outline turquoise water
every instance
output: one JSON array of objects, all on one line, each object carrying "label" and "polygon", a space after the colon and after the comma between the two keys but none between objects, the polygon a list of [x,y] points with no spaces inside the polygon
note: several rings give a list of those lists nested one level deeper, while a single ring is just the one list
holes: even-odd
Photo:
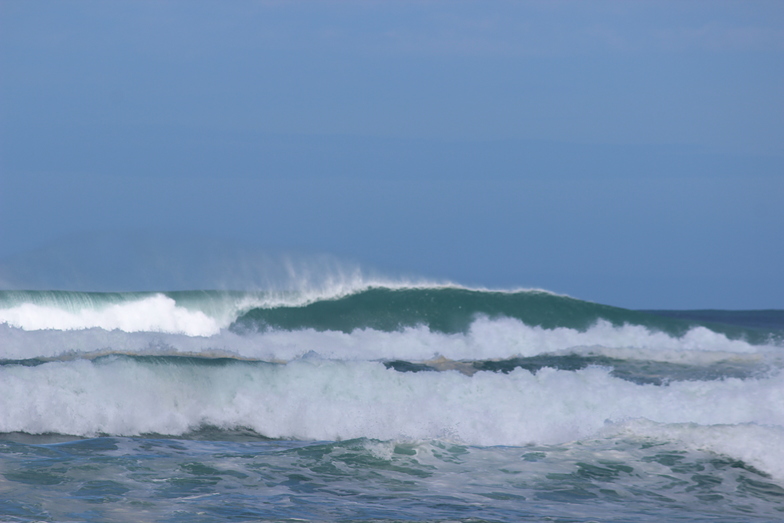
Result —
[{"label": "turquoise water", "polygon": [[239,441],[205,441],[180,439],[107,437],[43,444],[11,437],[0,443],[3,467],[3,498],[0,507],[5,518],[22,521],[205,521],[309,520],[324,521],[390,520],[533,521],[592,521],[775,521],[784,515],[784,490],[764,473],[737,460],[704,452],[686,452],[670,444],[614,437],[572,445],[513,447],[475,447],[442,442],[385,442],[363,439],[340,442],[253,441],[246,433]]},{"label": "turquoise water", "polygon": [[784,519],[784,373],[782,311],[629,311],[538,291],[496,292],[451,287],[399,286],[312,293],[213,292],[137,293],[0,292],[0,520],[9,521],[613,521],[779,521]]}]

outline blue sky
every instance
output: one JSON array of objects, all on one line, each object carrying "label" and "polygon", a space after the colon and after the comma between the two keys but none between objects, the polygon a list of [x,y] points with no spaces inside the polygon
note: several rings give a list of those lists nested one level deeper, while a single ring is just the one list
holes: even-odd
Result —
[{"label": "blue sky", "polygon": [[[782,2],[382,2],[80,2],[0,1],[0,272],[7,286],[31,285],[30,267],[40,267],[35,285],[66,287],[84,284],[86,270],[103,274],[99,287],[134,288],[133,271],[120,270],[141,234],[164,251],[179,237],[183,243],[224,242],[227,254],[250,250],[324,252],[386,271],[495,287],[541,287],[608,304],[638,308],[784,308],[784,14]],[[90,264],[62,254],[70,245],[89,253]],[[110,237],[114,250],[96,247]],[[24,265],[28,280],[16,278]]]}]

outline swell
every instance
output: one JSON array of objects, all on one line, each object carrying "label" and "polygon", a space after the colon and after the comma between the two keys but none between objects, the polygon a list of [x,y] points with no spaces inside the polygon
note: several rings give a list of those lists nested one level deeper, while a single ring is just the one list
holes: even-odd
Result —
[{"label": "swell", "polygon": [[690,321],[694,321],[706,323],[718,323],[766,331],[779,331],[784,330],[784,310],[769,309],[765,310],[711,310],[653,310],[643,311],[651,314]]},{"label": "swell", "polygon": [[372,330],[388,333],[422,327],[434,333],[467,334],[480,317],[491,320],[514,319],[529,327],[547,330],[562,329],[584,332],[602,323],[615,327],[634,326],[680,339],[696,328],[704,328],[733,340],[740,340],[755,345],[777,345],[784,341],[784,311],[637,311],[599,304],[542,291],[494,291],[445,286],[398,284],[372,287],[365,281],[353,285],[341,285],[316,289],[280,292],[202,291],[115,293],[96,293],[61,291],[0,291],[0,323],[25,330],[74,330],[98,328],[108,331],[172,333],[190,336],[214,336],[227,329],[239,336],[257,332],[310,330],[349,333],[359,330]]},{"label": "swell", "polygon": [[423,325],[434,331],[448,334],[467,333],[477,317],[517,319],[526,325],[546,329],[567,328],[583,332],[602,321],[617,327],[624,325],[637,325],[675,337],[682,337],[692,328],[702,326],[733,339],[741,339],[753,344],[774,343],[782,339],[782,328],[750,328],[721,321],[722,316],[684,317],[631,310],[594,303],[541,291],[502,292],[452,287],[410,289],[373,288],[333,299],[321,300],[298,306],[282,306],[271,308],[254,308],[238,318],[230,328],[236,332],[249,331],[313,329],[319,331],[337,331],[348,333],[358,329],[370,329],[387,332]]}]

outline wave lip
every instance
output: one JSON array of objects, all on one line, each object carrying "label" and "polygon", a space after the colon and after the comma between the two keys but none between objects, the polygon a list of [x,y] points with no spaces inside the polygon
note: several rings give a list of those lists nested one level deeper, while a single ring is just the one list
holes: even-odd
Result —
[{"label": "wave lip", "polygon": [[489,291],[456,286],[402,283],[394,287],[373,287],[350,290],[339,286],[317,292],[281,292],[197,291],[142,293],[0,292],[0,359],[55,358],[73,354],[220,354],[240,358],[284,362],[314,352],[325,358],[356,361],[392,361],[425,362],[433,360],[473,361],[504,360],[548,354],[575,354],[583,356],[707,365],[731,359],[780,367],[782,331],[765,331],[654,315],[587,302],[542,291]]},{"label": "wave lip", "polygon": [[637,328],[650,333],[661,333],[672,338],[683,338],[687,344],[695,344],[710,337],[710,333],[718,334],[730,340],[738,340],[757,345],[776,343],[784,340],[784,329],[762,330],[733,325],[676,318],[593,303],[538,290],[512,291],[492,291],[453,286],[438,287],[407,287],[403,288],[373,287],[346,295],[302,304],[254,308],[239,316],[230,328],[236,332],[261,331],[294,331],[307,329],[351,333],[360,330],[391,332],[422,326],[432,331],[446,334],[469,333],[481,318],[500,321],[506,319],[517,320],[526,326],[553,332],[560,330],[586,332],[602,324],[618,328]]}]

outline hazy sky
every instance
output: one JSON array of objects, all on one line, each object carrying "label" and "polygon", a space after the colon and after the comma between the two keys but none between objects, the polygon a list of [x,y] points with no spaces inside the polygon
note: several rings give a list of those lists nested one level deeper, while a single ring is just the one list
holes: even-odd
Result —
[{"label": "hazy sky", "polygon": [[[201,1],[0,1],[0,275],[10,287],[21,266],[52,286],[69,287],[54,265],[83,263],[63,254],[71,244],[101,260],[103,273],[114,275],[117,288],[135,286],[121,267],[139,238],[188,238],[182,242],[220,241],[226,248],[324,252],[387,271],[494,287],[540,287],[603,303],[638,308],[784,308],[784,2],[369,1],[359,2]],[[106,237],[120,247],[107,254]]]}]

